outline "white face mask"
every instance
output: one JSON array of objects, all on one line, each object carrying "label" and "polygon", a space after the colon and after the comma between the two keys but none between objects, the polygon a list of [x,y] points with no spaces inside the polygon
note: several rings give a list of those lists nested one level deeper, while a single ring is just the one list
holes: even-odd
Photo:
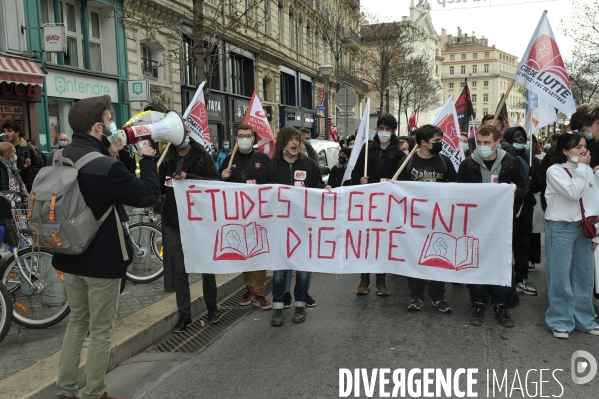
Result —
[{"label": "white face mask", "polygon": [[237,141],[239,149],[243,150],[244,151],[249,150],[252,146],[252,139],[248,138],[241,138],[243,139],[238,139]]},{"label": "white face mask", "polygon": [[569,154],[568,155],[572,163],[578,164],[579,162],[579,156],[573,156]]},{"label": "white face mask", "polygon": [[392,132],[388,132],[378,131],[377,133],[380,141],[381,143],[385,143],[389,141],[391,137]]}]

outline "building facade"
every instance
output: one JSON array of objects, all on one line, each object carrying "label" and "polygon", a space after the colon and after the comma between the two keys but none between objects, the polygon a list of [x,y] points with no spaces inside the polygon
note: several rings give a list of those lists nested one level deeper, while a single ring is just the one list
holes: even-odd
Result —
[{"label": "building facade", "polygon": [[[446,34],[446,29],[442,29],[441,40],[443,48],[442,82],[445,100],[452,94],[456,100],[460,94],[467,79],[476,116],[473,124],[478,125],[485,115],[495,113],[503,95],[507,90],[518,64],[518,57],[496,48],[495,45],[489,46],[487,37],[477,38],[473,32],[470,37],[459,28],[456,36]],[[524,96],[514,87],[510,92],[506,101],[510,125],[515,125],[518,118],[524,119],[522,105],[525,101]]]}]

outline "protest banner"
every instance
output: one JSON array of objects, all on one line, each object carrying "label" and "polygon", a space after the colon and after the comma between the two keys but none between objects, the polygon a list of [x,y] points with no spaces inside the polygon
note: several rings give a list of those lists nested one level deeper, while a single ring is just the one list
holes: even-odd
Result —
[{"label": "protest banner", "polygon": [[431,124],[438,126],[443,132],[443,146],[442,153],[449,158],[457,171],[461,163],[464,159],[464,152],[461,144],[460,129],[458,122],[458,118],[452,96],[451,95],[439,113]]},{"label": "protest banner", "polygon": [[272,156],[274,149],[275,140],[267,117],[257,94],[257,89],[254,89],[250,104],[244,118],[243,123],[251,126],[253,131],[258,135],[258,151],[262,152],[270,156]]},{"label": "protest banner", "polygon": [[511,285],[512,267],[512,218],[504,216],[513,214],[514,189],[508,184],[468,184],[458,183],[388,182],[338,188],[332,191],[280,185],[250,185],[196,180],[177,180],[174,184],[186,269],[190,273],[227,273],[268,269],[275,270],[289,269],[328,273],[391,273],[430,280],[477,284]]},{"label": "protest banner", "polygon": [[210,152],[211,140],[209,130],[208,117],[203,92],[203,88],[206,82],[202,82],[198,88],[192,100],[184,113],[183,118],[188,122],[190,129],[192,138]]}]

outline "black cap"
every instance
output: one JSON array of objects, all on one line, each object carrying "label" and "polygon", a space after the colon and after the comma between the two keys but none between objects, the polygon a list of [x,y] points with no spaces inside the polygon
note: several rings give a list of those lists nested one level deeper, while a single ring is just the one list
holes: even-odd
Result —
[{"label": "black cap", "polygon": [[75,133],[87,133],[95,123],[101,121],[104,111],[111,108],[111,98],[107,95],[94,97],[81,100],[73,105],[69,112],[68,119],[69,124]]}]

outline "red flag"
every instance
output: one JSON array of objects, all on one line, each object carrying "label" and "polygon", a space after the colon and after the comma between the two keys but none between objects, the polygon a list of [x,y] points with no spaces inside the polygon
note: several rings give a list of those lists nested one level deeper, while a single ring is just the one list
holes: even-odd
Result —
[{"label": "red flag", "polygon": [[257,90],[255,89],[252,96],[248,109],[244,118],[243,123],[251,126],[253,131],[258,135],[258,151],[263,152],[270,156],[271,156],[274,149],[274,137],[266,115],[257,94]]},{"label": "red flag", "polygon": [[438,126],[443,132],[443,148],[442,153],[448,157],[452,162],[457,172],[461,162],[464,158],[464,155],[461,143],[460,132],[456,110],[453,100],[453,96],[451,95],[435,119],[431,124]]},{"label": "red flag", "polygon": [[333,126],[332,122],[330,122],[330,136],[333,141],[337,142],[338,134],[336,127]]},{"label": "red flag", "polygon": [[188,122],[190,129],[192,138],[201,145],[209,152],[211,143],[209,130],[208,117],[203,92],[203,88],[206,82],[202,82],[198,88],[192,100],[186,110],[183,116]]},{"label": "red flag", "polygon": [[420,108],[416,108],[413,112],[409,119],[408,126],[408,132],[410,133],[414,130],[418,129],[417,125],[416,124],[416,120],[419,109]]}]

